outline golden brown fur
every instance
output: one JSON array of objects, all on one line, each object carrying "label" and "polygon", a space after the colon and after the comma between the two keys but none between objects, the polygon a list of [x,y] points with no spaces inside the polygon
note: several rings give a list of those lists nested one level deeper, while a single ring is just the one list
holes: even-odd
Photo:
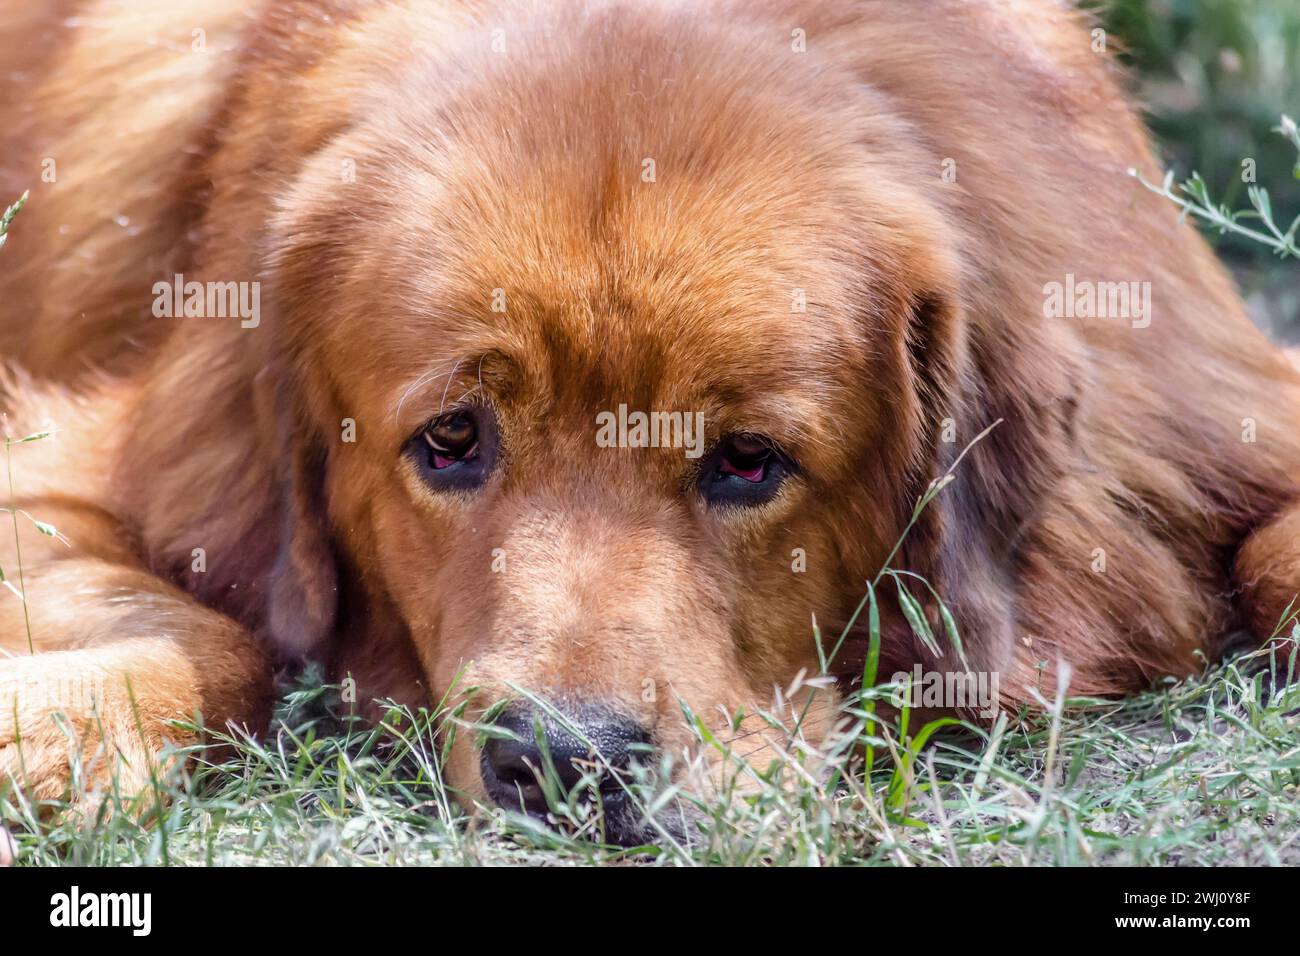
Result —
[{"label": "golden brown fur", "polygon": [[[167,717],[262,721],[271,656],[320,655],[363,696],[425,701],[444,695],[460,670],[483,704],[517,686],[618,703],[670,749],[683,743],[677,698],[705,714],[757,704],[816,661],[810,620],[836,634],[899,537],[921,492],[989,424],[894,563],[925,576],[954,609],[972,669],[1000,672],[1004,704],[1024,702],[1067,661],[1076,693],[1119,694],[1198,669],[1224,634],[1246,622],[1265,638],[1299,582],[1297,373],[1247,320],[1228,276],[1192,228],[1125,174],[1130,165],[1158,174],[1146,137],[1079,13],[1050,0],[740,0],[712,3],[309,2],[7,3],[0,5],[0,62],[20,64],[5,94],[3,199],[33,190],[0,258],[0,342],[16,365],[6,397],[10,433],[58,428],[13,453],[19,507],[60,527],[67,544],[22,531],[35,657],[27,658],[21,604],[2,604],[0,679],[41,681],[80,667],[131,679],[154,744]],[[594,415],[618,407],[704,411],[708,436],[755,431],[779,440],[801,467],[773,503],[741,513],[708,513],[691,491],[681,450],[596,449]],[[433,495],[400,454],[421,425],[468,394],[490,402],[501,422],[505,462],[477,496]],[[262,282],[262,321],[154,318],[152,285],[179,272],[189,279]],[[1070,274],[1093,281],[1151,281],[1153,321],[1044,318],[1044,286]],[[882,670],[958,667],[953,650],[936,661],[888,603]],[[459,789],[480,793],[472,740],[459,739],[448,775]],[[0,716],[0,764],[15,765],[14,731]],[[40,736],[48,714],[28,707],[24,737]],[[62,784],[53,758],[36,775],[49,794]],[[863,659],[857,640],[841,662],[845,676]],[[807,572],[791,573],[793,550],[806,551]]]}]

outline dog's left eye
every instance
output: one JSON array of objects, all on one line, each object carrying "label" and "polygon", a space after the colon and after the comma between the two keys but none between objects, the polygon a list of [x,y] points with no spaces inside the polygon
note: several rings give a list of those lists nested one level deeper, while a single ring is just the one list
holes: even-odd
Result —
[{"label": "dog's left eye", "polygon": [[737,434],[724,437],[709,457],[701,474],[700,487],[706,501],[712,506],[750,506],[764,503],[774,497],[781,483],[793,469],[789,461],[770,441],[761,436],[749,434]]},{"label": "dog's left eye", "polygon": [[478,409],[462,409],[441,416],[429,424],[408,443],[408,452],[418,463],[425,481],[436,489],[468,489],[482,484],[490,468],[490,449],[485,441],[481,421],[482,416]]}]

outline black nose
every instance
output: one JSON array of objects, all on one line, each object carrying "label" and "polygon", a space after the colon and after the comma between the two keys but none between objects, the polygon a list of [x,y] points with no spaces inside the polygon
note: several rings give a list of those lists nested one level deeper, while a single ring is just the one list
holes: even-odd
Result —
[{"label": "black nose", "polygon": [[544,818],[550,808],[546,789],[539,781],[549,777],[563,789],[561,800],[585,780],[598,791],[606,814],[623,809],[627,801],[628,766],[636,756],[648,752],[649,736],[637,723],[604,707],[556,707],[563,719],[523,702],[508,706],[496,719],[495,726],[510,733],[513,738],[493,737],[484,746],[481,771],[489,795],[501,806]]}]

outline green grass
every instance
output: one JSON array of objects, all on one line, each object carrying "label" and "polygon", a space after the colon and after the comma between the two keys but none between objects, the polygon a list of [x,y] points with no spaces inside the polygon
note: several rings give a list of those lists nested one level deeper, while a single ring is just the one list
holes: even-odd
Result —
[{"label": "green grass", "polygon": [[[557,798],[555,832],[494,808],[466,816],[441,784],[438,718],[393,709],[382,727],[366,727],[332,716],[330,688],[308,681],[287,695],[275,730],[260,743],[236,739],[218,760],[212,751],[194,750],[188,770],[174,770],[142,807],[125,808],[111,796],[98,820],[38,823],[39,812],[10,796],[0,811],[17,844],[20,865],[280,864],[579,864],[629,860],[658,865],[1216,865],[1300,864],[1300,687],[1281,678],[1291,661],[1263,660],[1259,653],[1211,668],[1202,678],[1170,685],[1120,703],[1081,701],[1001,720],[990,730],[966,725],[937,734],[924,749],[900,731],[899,719],[868,732],[863,702],[846,710],[850,724],[829,749],[815,749],[794,732],[785,741],[789,755],[751,795],[682,796],[693,820],[687,837],[634,851],[599,845],[599,815],[578,799]],[[847,772],[869,746],[877,756],[870,774]],[[659,809],[661,819],[681,819],[671,800]],[[646,801],[656,797],[649,784],[629,784]],[[886,686],[868,696],[884,700]]]}]

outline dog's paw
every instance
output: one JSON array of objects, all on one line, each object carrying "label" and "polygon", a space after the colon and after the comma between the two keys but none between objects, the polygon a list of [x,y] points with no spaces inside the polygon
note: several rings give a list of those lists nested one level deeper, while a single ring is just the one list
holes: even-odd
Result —
[{"label": "dog's paw", "polygon": [[158,772],[157,753],[164,746],[163,724],[135,701],[127,685],[85,652],[73,651],[0,659],[0,793],[15,792],[34,804],[61,803],[90,810],[110,791],[126,801],[146,791]]}]

